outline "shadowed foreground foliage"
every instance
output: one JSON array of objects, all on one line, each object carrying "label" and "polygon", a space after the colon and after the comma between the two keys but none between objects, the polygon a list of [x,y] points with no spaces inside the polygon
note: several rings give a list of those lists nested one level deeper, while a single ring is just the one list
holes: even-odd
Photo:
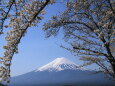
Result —
[{"label": "shadowed foreground foliage", "polygon": [[6,85],[0,84],[0,86],[4,86]]}]

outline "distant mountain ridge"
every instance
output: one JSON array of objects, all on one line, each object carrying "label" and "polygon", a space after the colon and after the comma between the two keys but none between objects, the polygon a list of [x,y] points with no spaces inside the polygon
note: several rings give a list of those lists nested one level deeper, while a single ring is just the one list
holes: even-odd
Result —
[{"label": "distant mountain ridge", "polygon": [[94,75],[94,71],[87,70],[83,68],[79,68],[79,65],[78,65],[64,57],[60,57],[62,58],[58,58],[47,64],[31,72],[21,75],[14,77],[11,78],[11,83],[7,86],[115,86],[115,82],[113,81],[108,80],[103,73],[95,74]]}]

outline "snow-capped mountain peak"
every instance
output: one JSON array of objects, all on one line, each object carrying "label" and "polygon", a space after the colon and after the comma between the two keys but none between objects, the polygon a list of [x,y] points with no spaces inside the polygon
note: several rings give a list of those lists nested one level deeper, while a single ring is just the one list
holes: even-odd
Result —
[{"label": "snow-capped mountain peak", "polygon": [[74,70],[78,69],[78,65],[64,57],[59,57],[61,58],[57,58],[51,62],[37,69],[36,71],[59,71],[67,69],[71,69]]}]

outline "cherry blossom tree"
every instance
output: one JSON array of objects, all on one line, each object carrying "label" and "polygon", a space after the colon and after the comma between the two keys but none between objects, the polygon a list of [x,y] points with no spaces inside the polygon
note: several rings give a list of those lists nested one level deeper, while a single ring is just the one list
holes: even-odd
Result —
[{"label": "cherry blossom tree", "polygon": [[[43,19],[43,15],[45,14],[45,10],[44,9],[48,4],[52,4],[53,2],[53,0],[0,0],[0,34],[1,36],[4,32],[4,29],[7,28],[9,29],[5,38],[7,42],[7,45],[3,46],[4,50],[5,48],[4,56],[2,57],[0,57],[0,64],[1,62],[0,71],[0,77],[1,81],[5,81],[9,83],[10,77],[10,69],[12,58],[15,53],[18,53],[18,46],[22,38],[26,33],[29,27],[33,26],[37,26],[41,19]],[[4,22],[9,22],[7,23]]]},{"label": "cherry blossom tree", "polygon": [[71,47],[67,47],[69,48],[63,46],[61,47],[65,48],[70,51],[74,53],[72,54],[79,56],[81,61],[82,59],[84,62],[84,64],[82,66],[94,64],[98,65],[99,69],[97,70],[106,73],[108,76],[108,74],[114,78],[115,78],[115,1],[113,0],[73,0],[66,3],[66,9],[62,14],[58,15],[52,17],[52,19],[45,23],[44,26],[43,30],[45,31],[46,35],[46,37],[55,36],[57,35],[61,28],[63,30],[64,34],[64,38],[66,42],[68,42]]}]

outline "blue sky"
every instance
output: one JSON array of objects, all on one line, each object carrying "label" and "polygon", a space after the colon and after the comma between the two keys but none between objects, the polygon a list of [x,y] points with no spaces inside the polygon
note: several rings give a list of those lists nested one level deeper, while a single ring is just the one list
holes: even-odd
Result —
[{"label": "blue sky", "polygon": [[[53,37],[46,39],[45,36],[44,32],[41,30],[42,28],[43,23],[49,20],[52,15],[55,15],[59,13],[57,12],[61,12],[65,10],[64,2],[59,2],[53,5],[51,5],[47,7],[46,8],[47,13],[45,14],[44,18],[41,22],[41,23],[38,24],[38,27],[33,27],[29,28],[27,34],[22,39],[20,44],[19,45],[19,53],[15,55],[14,56],[12,62],[11,70],[11,74],[12,76],[16,76],[22,74],[32,71],[48,63],[58,57],[65,57],[73,61],[78,64],[82,64],[82,62],[80,61],[68,51],[60,47],[61,44],[67,45],[62,39],[62,35],[60,34],[56,37],[55,38]],[[3,35],[1,36],[0,37],[0,56],[3,56],[3,51],[2,46],[6,44],[7,43],[3,40],[5,36]]]}]

